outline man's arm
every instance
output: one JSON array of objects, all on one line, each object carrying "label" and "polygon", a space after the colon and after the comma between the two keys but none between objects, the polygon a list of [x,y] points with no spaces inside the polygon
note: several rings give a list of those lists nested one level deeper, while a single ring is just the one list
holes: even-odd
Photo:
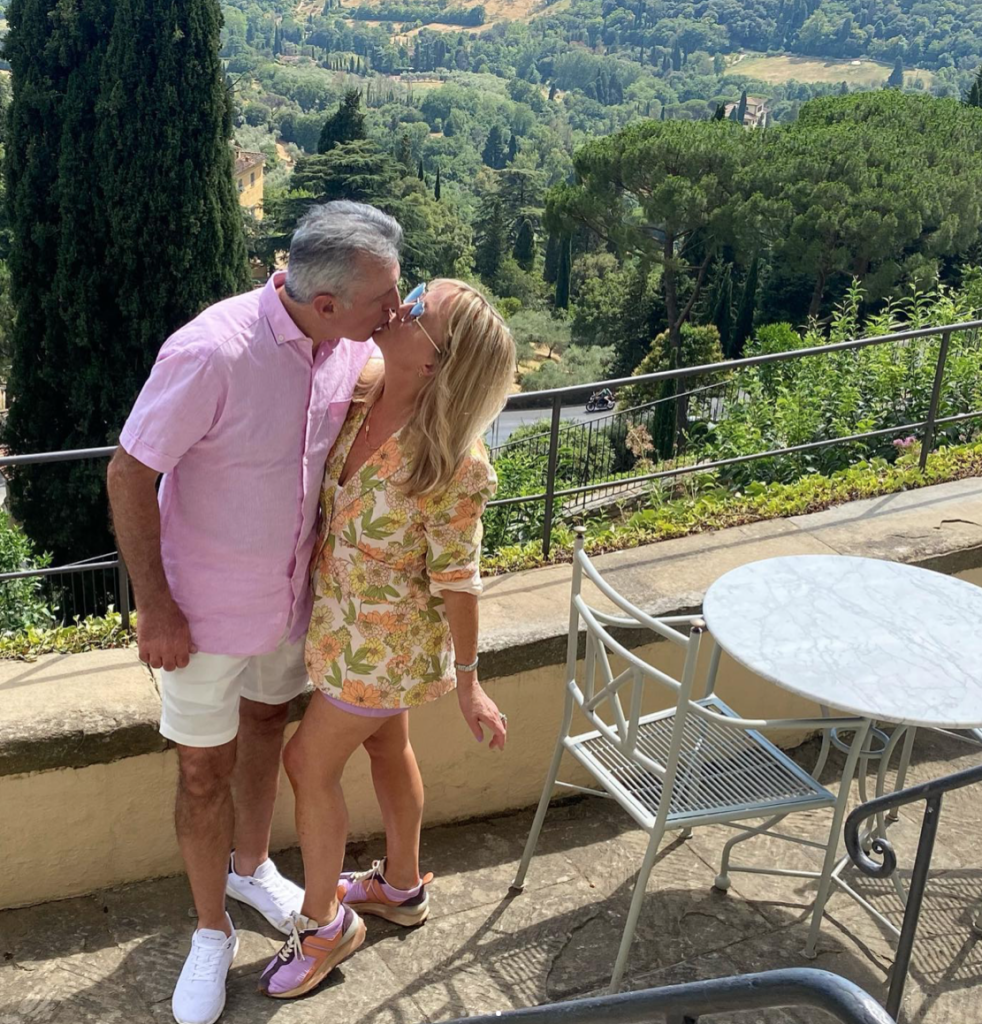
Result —
[{"label": "man's arm", "polygon": [[187,666],[190,654],[194,652],[187,621],[171,594],[162,565],[160,545],[160,517],[155,484],[160,473],[130,455],[120,445],[109,466],[107,480],[110,503],[118,545],[133,583],[138,605],[137,629],[140,659],[153,667],[170,671]]}]

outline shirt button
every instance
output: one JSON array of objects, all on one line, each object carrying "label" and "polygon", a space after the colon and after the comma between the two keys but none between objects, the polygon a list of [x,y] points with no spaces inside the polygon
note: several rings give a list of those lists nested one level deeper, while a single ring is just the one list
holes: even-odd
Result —
[{"label": "shirt button", "polygon": [[278,340],[282,343],[285,339],[284,335],[280,334],[278,336]]}]

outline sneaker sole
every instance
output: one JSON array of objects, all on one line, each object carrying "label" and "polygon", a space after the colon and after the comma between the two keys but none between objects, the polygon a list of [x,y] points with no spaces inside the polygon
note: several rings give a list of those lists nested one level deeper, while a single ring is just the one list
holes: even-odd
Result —
[{"label": "sneaker sole", "polygon": [[300,985],[294,989],[279,993],[267,991],[260,987],[257,991],[272,998],[283,999],[295,998],[304,995],[319,985],[330,972],[343,961],[351,955],[364,943],[367,932],[364,922],[359,917],[354,932],[351,937],[339,945],[333,953],[318,964],[313,973]]},{"label": "sneaker sole", "polygon": [[[206,1021],[199,1021],[189,1022],[184,1020],[175,1013],[172,1005],[172,1014],[176,1024],[215,1024],[224,1012],[227,995],[226,988],[223,988],[221,1005],[215,1015]],[[233,950],[233,955],[229,965],[229,970],[239,950],[239,939],[237,934]]]},{"label": "sneaker sole", "polygon": [[358,902],[345,904],[356,912],[381,918],[404,927],[414,927],[422,924],[427,920],[429,908],[427,904],[421,911],[405,910],[390,905],[377,903]]},{"label": "sneaker sole", "polygon": [[282,922],[270,917],[267,913],[241,893],[235,890],[231,885],[227,884],[226,889],[226,896],[234,899],[253,909],[258,913],[276,930],[282,934],[289,935],[292,929],[292,922],[288,920]]}]

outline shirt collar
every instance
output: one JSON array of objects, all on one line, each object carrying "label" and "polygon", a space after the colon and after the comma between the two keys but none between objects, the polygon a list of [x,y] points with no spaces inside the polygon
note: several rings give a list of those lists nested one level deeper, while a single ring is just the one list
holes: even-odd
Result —
[{"label": "shirt collar", "polygon": [[260,299],[260,307],[269,324],[276,344],[282,344],[296,340],[310,340],[296,324],[285,308],[276,289],[285,281],[286,273],[281,270],[271,275],[263,289]]}]

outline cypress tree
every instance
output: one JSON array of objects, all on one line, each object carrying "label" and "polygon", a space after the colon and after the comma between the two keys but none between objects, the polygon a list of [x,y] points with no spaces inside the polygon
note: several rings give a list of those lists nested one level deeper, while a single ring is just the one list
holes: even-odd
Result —
[{"label": "cypress tree", "polygon": [[441,184],[440,169],[438,166],[436,173],[434,192],[434,196],[435,200],[440,201],[441,197]]},{"label": "cypress tree", "polygon": [[681,70],[683,62],[681,46],[678,40],[676,39],[673,44],[671,55],[671,66],[672,70],[677,72]]},{"label": "cypress tree", "polygon": [[523,218],[520,225],[513,250],[513,256],[521,268],[530,273],[534,267],[535,253],[535,238],[533,226],[528,218]]},{"label": "cypress tree", "polygon": [[[5,171],[14,236],[11,264],[17,307],[6,443],[15,454],[113,444],[163,340],[207,305],[249,285],[241,216],[232,180],[231,107],[218,56],[221,16],[217,0],[192,0],[180,5],[161,5],[149,0],[95,0],[73,9],[73,18],[49,16],[65,6],[52,0],[18,0],[7,8],[10,27],[6,53],[13,71],[14,88]],[[30,468],[10,482],[14,511],[36,543],[62,560],[83,558],[112,549],[102,465],[80,462]]]},{"label": "cypress tree", "polygon": [[716,326],[720,336],[720,343],[724,355],[731,357],[733,330],[732,302],[733,298],[732,273],[731,264],[726,263],[720,267],[712,316],[712,321]]},{"label": "cypress tree", "polygon": [[[755,254],[747,274],[737,315],[733,338],[733,358],[738,358],[742,355],[745,343],[749,339],[753,332],[756,298],[759,281],[759,255]],[[725,349],[723,354],[728,354]]]},{"label": "cypress tree", "polygon": [[712,120],[718,122],[726,119],[725,108],[725,104],[719,103],[714,113]]},{"label": "cypress tree", "polygon": [[518,152],[517,143],[517,138],[513,132],[510,138],[508,151],[507,162],[514,162]]},{"label": "cypress tree", "polygon": [[494,169],[499,169],[503,168],[505,160],[503,140],[503,133],[499,125],[495,124],[490,129],[482,154],[482,159],[485,165]]},{"label": "cypress tree", "polygon": [[555,295],[555,308],[567,309],[569,305],[571,268],[571,239],[570,235],[564,235],[560,242]]},{"label": "cypress tree", "polygon": [[978,108],[982,108],[982,66],[977,71],[972,85],[966,97],[966,105]]},{"label": "cypress tree", "polygon": [[748,96],[745,89],[741,94],[738,106],[736,119],[739,124],[744,124],[747,111],[748,101]]},{"label": "cypress tree", "polygon": [[560,243],[560,239],[558,235],[551,232],[547,238],[544,260],[543,273],[543,278],[546,283],[555,283],[558,272]]},{"label": "cypress tree", "polygon": [[904,80],[903,60],[899,56],[896,61],[893,69],[886,83],[886,88],[899,89],[903,87]]},{"label": "cypress tree", "polygon": [[418,180],[425,182],[425,178],[424,167],[422,159],[418,160],[417,176]]},{"label": "cypress tree", "polygon": [[484,198],[476,227],[475,268],[488,284],[492,285],[507,251],[507,228],[503,204],[497,193],[491,193]]}]

